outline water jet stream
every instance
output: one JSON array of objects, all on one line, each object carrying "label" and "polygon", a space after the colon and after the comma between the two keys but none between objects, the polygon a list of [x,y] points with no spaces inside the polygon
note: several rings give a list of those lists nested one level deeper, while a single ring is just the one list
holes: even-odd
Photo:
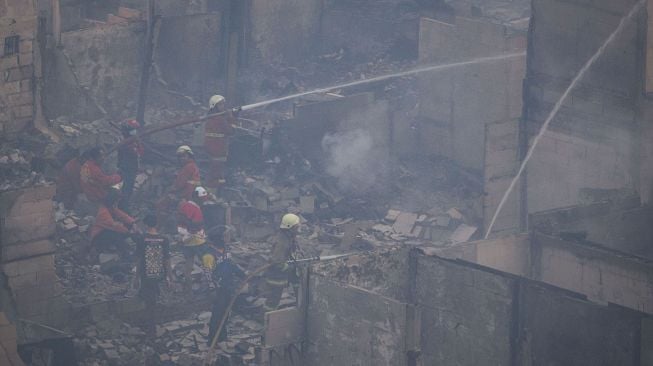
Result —
[{"label": "water jet stream", "polygon": [[[428,66],[413,69],[401,72],[355,81],[295,94],[242,106],[240,109],[245,111],[261,107],[280,102],[318,93],[325,93],[331,91],[380,81],[432,71],[439,71],[463,66],[479,64],[513,58],[522,57],[526,57],[526,52],[518,52],[478,58],[470,60],[453,63]],[[122,145],[147,136],[166,130],[196,123],[201,122],[214,117],[225,114],[227,112],[219,112],[183,121],[175,122],[163,125],[159,125],[152,127],[140,132],[138,136],[128,138],[120,142],[107,151],[107,154],[114,152]]]},{"label": "water jet stream", "polygon": [[511,193],[522,174],[540,140],[546,132],[552,120],[556,116],[564,102],[566,101],[570,93],[607,48],[631,21],[646,2],[646,0],[640,0],[630,11],[627,15],[623,17],[617,27],[587,62],[579,72],[559,99],[541,127],[539,132],[534,139],[516,175],[511,182],[508,188],[504,194],[493,216],[484,238],[488,239],[497,218]]},{"label": "water jet stream", "polygon": [[345,83],[338,85],[322,88],[278,98],[242,106],[242,110],[248,110],[280,102],[318,93],[324,93],[340,89],[396,78],[432,71],[439,71],[464,66],[479,64],[512,58],[525,57],[526,51],[505,54],[478,58],[466,61],[447,64],[435,65],[417,68],[401,72],[355,81]]}]

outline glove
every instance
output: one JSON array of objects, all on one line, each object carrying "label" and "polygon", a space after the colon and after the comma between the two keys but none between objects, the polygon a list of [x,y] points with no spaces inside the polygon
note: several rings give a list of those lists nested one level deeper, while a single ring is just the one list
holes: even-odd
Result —
[{"label": "glove", "polygon": [[236,114],[236,115],[240,113],[242,110],[242,106],[237,106],[239,107],[236,107],[232,109],[232,113]]}]

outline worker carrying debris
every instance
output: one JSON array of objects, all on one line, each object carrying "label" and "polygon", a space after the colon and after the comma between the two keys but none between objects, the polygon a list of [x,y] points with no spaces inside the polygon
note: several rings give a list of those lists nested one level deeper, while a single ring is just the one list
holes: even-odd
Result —
[{"label": "worker carrying debris", "polygon": [[89,201],[97,203],[103,202],[107,196],[108,191],[114,186],[122,183],[122,177],[117,174],[108,175],[104,173],[101,167],[104,157],[104,150],[98,146],[88,151],[85,161],[81,167],[80,172],[80,186]]},{"label": "worker carrying debris", "polygon": [[55,200],[64,204],[65,209],[73,210],[77,202],[78,195],[82,192],[80,180],[81,168],[85,161],[87,156],[87,152],[80,154],[66,163],[57,179]]},{"label": "worker carrying debris", "polygon": [[231,110],[226,110],[226,102],[224,97],[220,95],[213,95],[209,101],[209,114],[214,114],[221,113],[223,114],[212,117],[206,121],[204,146],[210,158],[210,162],[209,175],[206,184],[207,188],[216,192],[225,182],[226,169],[229,150],[229,139],[233,132],[233,126],[236,120],[234,116],[234,112],[238,113],[239,109]]},{"label": "worker carrying debris", "polygon": [[159,224],[162,225],[166,224],[165,216],[178,207],[183,200],[191,200],[194,189],[200,185],[200,171],[194,159],[194,155],[192,149],[186,145],[182,145],[176,150],[177,159],[180,166],[173,183],[168,189],[164,197],[158,201],[156,205]]},{"label": "worker carrying debris", "polygon": [[168,239],[157,231],[157,220],[156,215],[149,214],[142,220],[146,227],[146,232],[137,241],[137,260],[140,285],[139,295],[143,300],[146,306],[148,316],[147,327],[148,333],[153,334],[155,329],[154,313],[153,309],[157,302],[159,295],[159,288],[162,281],[167,280],[170,284],[171,269],[169,243]]},{"label": "worker carrying debris", "polygon": [[217,290],[212,307],[212,313],[209,324],[209,331],[208,344],[212,345],[214,337],[218,337],[218,342],[226,340],[227,335],[226,326],[223,326],[218,336],[216,333],[221,321],[228,309],[229,304],[237,289],[241,280],[245,277],[245,272],[236,264],[231,260],[231,256],[227,249],[225,242],[225,226],[212,228],[208,234],[210,252],[205,254],[202,258],[203,265],[211,270],[211,279],[214,283]]},{"label": "worker carrying debris", "polygon": [[260,292],[260,296],[266,298],[265,307],[265,311],[271,311],[276,310],[280,302],[284,289],[289,283],[293,283],[297,281],[295,267],[285,262],[296,259],[294,257],[297,247],[296,237],[299,231],[300,225],[300,219],[297,215],[289,213],[283,216],[280,226],[280,229],[275,239],[270,258],[270,263],[283,263],[272,266],[266,273],[265,278]]},{"label": "worker carrying debris", "polygon": [[116,249],[119,254],[124,258],[129,255],[129,246],[126,241],[131,234],[138,233],[138,229],[135,225],[136,220],[117,207],[120,197],[120,191],[112,187],[107,193],[97,212],[95,220],[90,232],[92,246],[91,250],[92,256],[91,260],[95,260],[94,252],[101,252]]},{"label": "worker carrying debris", "polygon": [[206,244],[206,237],[204,229],[204,219],[201,207],[201,203],[204,198],[208,196],[208,192],[202,187],[197,187],[194,191],[191,199],[182,202],[179,206],[177,214],[177,230],[182,242],[182,252],[185,258],[184,276],[185,278],[185,292],[191,293],[192,280],[191,276],[195,258],[201,259],[207,250]]},{"label": "worker carrying debris", "polygon": [[131,119],[124,122],[121,127],[121,131],[124,139],[131,139],[126,143],[121,145],[118,151],[118,157],[117,166],[124,183],[122,189],[122,199],[119,205],[123,211],[128,211],[128,204],[133,192],[136,177],[140,168],[140,161],[144,153],[144,147],[141,140],[137,136],[137,130],[141,127],[138,121]]}]

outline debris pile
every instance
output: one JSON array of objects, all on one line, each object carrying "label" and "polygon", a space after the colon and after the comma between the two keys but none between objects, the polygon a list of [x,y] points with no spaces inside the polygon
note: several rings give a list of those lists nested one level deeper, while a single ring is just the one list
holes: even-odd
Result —
[{"label": "debris pile", "polygon": [[7,146],[3,146],[0,150],[0,192],[10,190],[43,185],[48,183],[42,173],[37,171],[38,159],[33,159],[33,154],[22,149],[17,149]]}]

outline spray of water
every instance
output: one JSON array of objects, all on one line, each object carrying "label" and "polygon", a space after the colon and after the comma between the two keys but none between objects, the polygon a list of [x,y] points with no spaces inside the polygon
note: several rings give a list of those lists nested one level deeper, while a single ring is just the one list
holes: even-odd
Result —
[{"label": "spray of water", "polygon": [[541,127],[539,133],[534,139],[516,175],[511,182],[508,188],[504,194],[493,216],[485,236],[486,240],[491,233],[496,220],[507,200],[524,171],[532,155],[540,140],[546,132],[552,120],[556,116],[564,102],[566,101],[570,93],[598,59],[613,42],[616,38],[632,20],[646,2],[646,0],[640,0],[630,11],[627,15],[623,17],[617,27],[587,62],[572,81],[568,87],[554,106],[547,118]]},{"label": "spray of water", "polygon": [[295,94],[242,106],[242,110],[248,110],[309,95],[320,93],[326,93],[335,90],[396,78],[432,71],[440,71],[458,67],[486,63],[512,58],[524,57],[527,53],[523,52],[517,52],[487,57],[483,57],[460,62],[422,67],[409,70],[367,79],[344,83],[342,84]]}]

